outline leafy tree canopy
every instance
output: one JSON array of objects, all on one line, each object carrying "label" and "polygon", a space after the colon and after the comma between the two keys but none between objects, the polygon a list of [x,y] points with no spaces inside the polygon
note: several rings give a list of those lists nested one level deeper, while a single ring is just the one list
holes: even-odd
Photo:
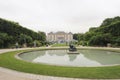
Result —
[{"label": "leafy tree canopy", "polygon": [[[95,46],[107,46],[108,42],[109,43],[116,46],[120,46],[120,17],[118,16],[113,18],[108,18],[104,20],[102,24],[98,27],[91,27],[87,33],[86,31],[85,35],[84,33],[82,37],[81,36],[76,38],[76,37],[73,38],[79,41],[79,42],[85,40],[83,41],[87,41],[88,45]],[[75,37],[75,35],[79,36],[79,34],[74,34]],[[81,39],[79,38],[83,38],[83,40],[79,40]]]},{"label": "leafy tree canopy", "polygon": [[[44,32],[35,32],[20,25],[19,23],[7,20],[0,18],[0,38],[1,36],[0,41],[0,45],[1,43],[0,47],[4,47],[2,48],[7,47],[9,47],[11,44],[11,46],[15,44],[17,42],[22,45],[24,43],[30,44],[31,43],[35,40],[37,40],[44,43],[45,40],[46,42],[46,36]],[[8,45],[5,41],[5,39],[10,40],[9,43]],[[7,46],[4,46],[5,45]]]}]

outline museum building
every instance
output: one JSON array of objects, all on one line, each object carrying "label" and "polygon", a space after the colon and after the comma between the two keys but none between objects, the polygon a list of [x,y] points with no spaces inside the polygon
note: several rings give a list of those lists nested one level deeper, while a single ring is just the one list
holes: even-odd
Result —
[{"label": "museum building", "polygon": [[73,34],[71,32],[67,33],[63,31],[59,31],[54,33],[52,32],[48,33],[47,36],[47,41],[55,43],[62,43],[69,42],[73,41]]}]

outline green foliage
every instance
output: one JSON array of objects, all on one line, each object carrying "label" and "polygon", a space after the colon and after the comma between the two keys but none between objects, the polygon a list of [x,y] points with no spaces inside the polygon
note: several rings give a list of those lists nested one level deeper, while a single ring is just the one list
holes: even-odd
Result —
[{"label": "green foliage", "polygon": [[[33,31],[21,26],[22,25],[18,25],[20,24],[12,21],[10,21],[3,19],[0,18],[0,32],[2,33],[6,33],[4,34],[0,34],[2,35],[0,40],[1,48],[11,47],[10,46],[10,45],[14,45],[17,41],[20,45],[24,45],[22,44],[27,43],[27,45],[28,45],[34,41],[35,40],[37,40],[41,42],[42,43],[44,44],[41,45],[44,45],[45,40],[46,42],[45,38],[46,40],[46,36],[44,32],[38,32],[38,33]],[[4,38],[6,38],[9,42],[8,44]]]},{"label": "green foliage", "polygon": [[37,48],[38,47],[42,46],[42,43],[40,41],[36,40],[35,40]]},{"label": "green foliage", "polygon": [[58,47],[69,46],[67,45],[69,44],[65,43],[60,44],[56,43],[57,44],[53,44],[52,47]]},{"label": "green foliage", "polygon": [[115,23],[120,21],[120,17],[118,16],[114,18],[108,18],[104,20],[100,27],[108,26]]},{"label": "green foliage", "polygon": [[6,33],[0,33],[0,48],[9,47],[11,42],[12,44],[13,42],[12,43],[13,37],[12,36],[8,36],[8,34]]},{"label": "green foliage", "polygon": [[74,34],[73,37],[73,39],[80,41],[84,39],[84,34],[82,33],[77,33],[79,34]]},{"label": "green foliage", "polygon": [[38,40],[39,40],[41,45],[46,45],[46,36],[45,32],[38,31]]},{"label": "green foliage", "polygon": [[86,41],[81,41],[80,40],[79,45],[85,46],[88,46],[88,42]]},{"label": "green foliage", "polygon": [[78,34],[74,34],[73,37],[73,39],[78,40]]},{"label": "green foliage", "polygon": [[93,32],[86,32],[84,35],[84,41],[89,41],[92,36],[97,35]]},{"label": "green foliage", "polygon": [[89,41],[88,45],[93,46],[107,46],[107,44],[111,42],[112,38],[110,34],[102,34],[94,36],[89,40]]},{"label": "green foliage", "polygon": [[112,36],[119,37],[120,35],[120,21],[118,22],[117,22],[105,28],[108,28],[106,29],[108,32],[109,34],[110,32]]},{"label": "green foliage", "polygon": [[98,28],[94,27],[91,27],[89,30],[89,32],[93,32]]},{"label": "green foliage", "polygon": [[[79,43],[83,43],[84,40],[84,42],[87,41],[88,45],[93,46],[107,46],[108,43],[112,44],[115,48],[116,47],[120,46],[120,38],[119,40],[120,34],[120,17],[116,16],[118,17],[112,18],[108,18],[103,21],[103,23],[99,26],[101,27],[93,27],[89,29],[89,31],[82,35],[84,36],[80,37],[82,36],[73,38],[79,41]],[[74,34],[75,37],[77,35],[78,36],[81,34]],[[81,40],[82,37],[83,40]]]},{"label": "green foliage", "polygon": [[20,34],[19,39],[18,40],[21,45],[25,44],[26,42],[27,44],[32,42],[33,40],[31,37],[23,34]]},{"label": "green foliage", "polygon": [[39,40],[46,41],[46,34],[44,32],[38,31],[39,39]]}]

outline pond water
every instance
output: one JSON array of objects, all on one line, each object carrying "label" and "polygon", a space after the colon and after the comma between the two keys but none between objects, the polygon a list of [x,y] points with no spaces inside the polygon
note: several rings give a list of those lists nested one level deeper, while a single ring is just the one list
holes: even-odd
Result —
[{"label": "pond water", "polygon": [[23,59],[24,60],[37,63],[41,63],[53,65],[69,66],[72,66],[87,67],[103,66],[107,66],[116,65],[120,64],[120,53],[107,51],[97,50],[79,50],[77,51],[81,54],[67,54],[67,50],[45,50],[43,51],[37,51],[24,53],[19,55],[19,57]]}]

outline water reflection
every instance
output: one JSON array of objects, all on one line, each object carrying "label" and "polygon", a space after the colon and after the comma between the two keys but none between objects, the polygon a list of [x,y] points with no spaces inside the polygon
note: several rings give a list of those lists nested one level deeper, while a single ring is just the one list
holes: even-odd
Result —
[{"label": "water reflection", "polygon": [[[98,50],[94,51],[90,50],[92,51],[82,51],[82,52],[87,59],[88,57],[88,59],[96,61],[103,65],[108,65],[115,64],[119,64],[120,62],[120,53],[111,52],[107,51],[96,51]],[[99,53],[99,54],[98,55],[98,53]]]},{"label": "water reflection", "polygon": [[74,61],[77,57],[79,54],[68,54],[69,60],[70,61]]},{"label": "water reflection", "polygon": [[78,50],[80,54],[67,54],[67,50],[48,50],[44,51],[40,51],[30,52],[23,54],[20,55],[21,58],[25,60],[33,62],[37,62],[51,64],[60,65],[75,66],[103,66],[107,65],[120,64],[120,53],[106,51],[92,50]]},{"label": "water reflection", "polygon": [[44,52],[48,54],[51,56],[55,55],[62,56],[66,55],[67,51],[68,50],[48,50]]},{"label": "water reflection", "polygon": [[45,55],[44,51],[40,51],[40,55],[39,53],[38,55],[39,51],[34,51],[36,52],[30,52],[24,53],[20,55],[19,56],[24,60],[31,61],[38,57],[43,56]]}]

